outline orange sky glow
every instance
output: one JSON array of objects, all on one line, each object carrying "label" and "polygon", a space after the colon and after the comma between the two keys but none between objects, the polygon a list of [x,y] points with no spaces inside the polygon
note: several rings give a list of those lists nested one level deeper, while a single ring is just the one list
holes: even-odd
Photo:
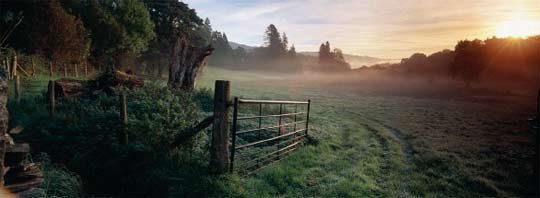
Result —
[{"label": "orange sky glow", "polygon": [[327,40],[334,46],[342,49],[347,53],[361,55],[367,55],[388,58],[404,58],[416,52],[429,54],[444,49],[453,49],[458,40],[467,39],[485,39],[492,36],[503,37],[511,36],[522,37],[540,34],[540,0],[534,0],[421,0],[300,0],[291,1],[281,0],[185,0],[191,7],[196,9],[200,16],[210,18],[214,29],[226,32],[229,40],[250,45],[258,46],[263,43],[262,38],[265,27],[271,23],[275,24],[280,31],[286,32],[291,43],[295,44],[298,51],[317,51],[319,44]]}]

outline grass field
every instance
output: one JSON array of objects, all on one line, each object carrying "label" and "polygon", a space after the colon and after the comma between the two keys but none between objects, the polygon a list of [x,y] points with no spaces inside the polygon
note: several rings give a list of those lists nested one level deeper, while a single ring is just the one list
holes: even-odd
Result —
[{"label": "grass field", "polygon": [[[231,80],[233,96],[256,99],[295,100],[312,99],[312,111],[310,121],[310,142],[289,157],[264,169],[250,177],[231,175],[221,182],[219,187],[226,197],[444,197],[527,196],[532,194],[534,182],[532,174],[533,147],[532,136],[526,121],[534,109],[531,95],[506,97],[479,95],[464,95],[454,92],[437,93],[435,86],[429,87],[429,94],[419,94],[423,89],[407,87],[414,83],[398,84],[398,89],[384,89],[390,85],[370,80],[358,81],[335,78],[312,78],[308,75],[271,75],[206,67],[196,87],[213,89],[215,79]],[[45,90],[49,76],[39,76],[35,79],[24,79],[23,84],[27,89],[24,94],[40,94]]]},{"label": "grass field", "polygon": [[232,81],[232,95],[248,98],[265,99],[312,99],[311,134],[317,143],[305,146],[286,160],[264,169],[254,176],[238,179],[236,194],[249,196],[322,197],[436,197],[525,196],[533,194],[532,160],[533,150],[532,133],[529,129],[526,121],[534,109],[531,102],[532,97],[523,96],[502,100],[493,100],[500,97],[475,96],[443,98],[437,97],[417,97],[413,95],[369,92],[375,85],[352,86],[346,83],[306,80],[304,76],[284,76],[270,77],[260,74],[207,67],[198,86],[211,88],[215,79],[224,79]]}]

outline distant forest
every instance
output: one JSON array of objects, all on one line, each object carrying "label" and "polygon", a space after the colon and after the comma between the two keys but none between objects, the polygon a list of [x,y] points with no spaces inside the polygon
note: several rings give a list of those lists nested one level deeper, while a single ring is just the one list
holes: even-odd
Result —
[{"label": "distant forest", "polygon": [[379,64],[371,66],[364,66],[354,70],[359,72],[366,71],[377,71],[404,76],[411,76],[433,78],[450,77],[457,80],[464,81],[468,87],[472,83],[482,81],[508,81],[525,83],[529,83],[537,80],[539,74],[538,69],[540,66],[540,35],[526,38],[500,38],[494,37],[484,40],[463,40],[458,42],[453,50],[446,49],[432,54],[428,56],[422,53],[416,53],[407,58],[402,59],[400,63],[390,64]]},{"label": "distant forest", "polygon": [[[305,71],[311,71],[338,72],[349,71],[351,68],[350,64],[346,62],[343,53],[341,49],[331,47],[328,41],[321,44],[317,57],[297,53],[295,46],[292,43],[289,47],[290,42],[285,32],[280,33],[275,25],[271,24],[265,29],[264,38],[265,43],[260,47],[256,47],[252,49],[246,49],[242,46],[238,46],[233,50],[225,33],[215,31],[211,33],[211,44],[215,49],[214,53],[209,59],[210,65],[232,69],[278,71],[290,71],[294,72]],[[208,29],[212,29],[208,18],[205,23]]]}]

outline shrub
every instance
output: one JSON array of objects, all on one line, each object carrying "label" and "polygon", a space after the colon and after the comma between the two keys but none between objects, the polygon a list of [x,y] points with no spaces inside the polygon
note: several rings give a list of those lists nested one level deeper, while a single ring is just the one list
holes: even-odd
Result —
[{"label": "shrub", "polygon": [[[60,100],[57,106],[57,114],[53,117],[49,117],[44,97],[24,98],[19,105],[9,103],[12,126],[21,125],[26,129],[14,139],[30,143],[34,151],[49,153],[52,163],[60,163],[81,176],[86,191],[91,195],[113,195],[131,197],[160,197],[167,196],[171,193],[197,196],[206,194],[208,186],[215,182],[208,176],[201,176],[207,173],[208,145],[208,134],[202,132],[190,142],[178,148],[170,150],[167,146],[173,137],[197,122],[199,111],[196,104],[205,105],[211,100],[207,89],[194,94],[174,93],[161,84],[149,83],[142,88],[134,90],[120,89],[115,91],[124,91],[128,99],[128,119],[129,145],[120,145],[118,139],[120,127],[119,110],[119,100],[117,96],[101,95],[92,98],[66,99]],[[194,97],[201,100],[194,102]]]}]

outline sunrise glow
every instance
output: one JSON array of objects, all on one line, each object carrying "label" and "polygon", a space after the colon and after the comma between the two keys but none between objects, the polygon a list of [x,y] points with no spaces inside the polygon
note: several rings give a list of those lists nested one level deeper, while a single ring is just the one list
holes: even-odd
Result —
[{"label": "sunrise glow", "polygon": [[501,37],[524,37],[531,36],[535,34],[540,30],[539,27],[538,23],[536,23],[532,21],[521,19],[511,19],[513,20],[506,21],[500,24],[497,28],[496,36]]}]

